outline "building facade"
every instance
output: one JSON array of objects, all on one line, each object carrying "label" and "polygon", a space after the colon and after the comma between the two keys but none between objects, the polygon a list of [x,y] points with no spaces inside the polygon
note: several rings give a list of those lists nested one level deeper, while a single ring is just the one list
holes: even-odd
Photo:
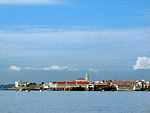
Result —
[{"label": "building facade", "polygon": [[19,80],[15,82],[15,87],[23,87],[27,85],[27,82],[23,82],[20,80]]},{"label": "building facade", "polygon": [[63,90],[67,90],[71,88],[81,87],[87,89],[89,89],[94,88],[94,84],[93,83],[89,83],[89,76],[87,73],[84,80],[84,78],[78,78],[74,81],[68,82],[50,82],[46,84],[42,85],[45,87],[43,88],[50,89]]}]

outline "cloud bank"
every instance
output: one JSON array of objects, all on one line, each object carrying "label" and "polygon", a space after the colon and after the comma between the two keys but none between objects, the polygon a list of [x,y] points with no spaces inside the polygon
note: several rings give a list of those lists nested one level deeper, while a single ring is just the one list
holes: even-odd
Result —
[{"label": "cloud bank", "polygon": [[50,70],[61,71],[66,69],[70,66],[59,67],[61,66],[54,65],[50,67],[46,67],[42,69],[45,70]]},{"label": "cloud bank", "polygon": [[20,71],[22,69],[20,67],[14,66],[10,66],[9,69],[11,70]]},{"label": "cloud bank", "polygon": [[36,70],[36,68],[29,67],[25,67],[25,68],[22,69],[24,70]]},{"label": "cloud bank", "polygon": [[70,71],[78,71],[78,69],[76,68],[72,68],[68,66],[61,66],[63,67],[60,66],[54,65],[50,67],[38,68],[30,67],[26,67],[22,68],[17,66],[11,66],[10,65],[9,70],[21,71],[22,70],[38,70],[51,71],[61,71],[65,70]]},{"label": "cloud bank", "polygon": [[0,4],[59,4],[60,2],[61,1],[55,0],[0,0]]},{"label": "cloud bank", "polygon": [[141,69],[150,69],[150,58],[146,57],[138,57],[136,63],[133,67],[134,70]]},{"label": "cloud bank", "polygon": [[[39,26],[19,26],[4,26],[0,27],[0,46],[1,56],[0,54],[1,63],[6,64],[6,62],[8,67],[12,65],[9,61],[13,62],[13,64],[17,66],[20,65],[20,62],[15,62],[19,60],[25,62],[23,65],[36,66],[40,65],[41,70],[43,69],[48,71],[53,70],[63,70],[66,64],[72,66],[72,63],[76,67],[85,69],[94,73],[94,67],[100,68],[102,64],[100,62],[106,63],[104,68],[107,69],[107,68],[111,69],[116,67],[111,64],[117,59],[121,60],[126,59],[132,59],[136,57],[140,54],[145,54],[145,56],[149,56],[149,48],[150,32],[149,34],[150,27],[137,28],[123,29],[96,29],[90,28],[88,29],[72,27],[63,27]],[[68,67],[66,71],[75,71],[78,69],[69,69],[72,67]],[[94,65],[91,65],[93,69],[88,70],[90,68],[86,64],[92,63]],[[133,62],[130,62],[132,60],[128,60],[128,64],[130,63],[131,68],[133,68]],[[55,64],[59,66],[52,66],[48,64]],[[122,64],[119,63],[115,66],[122,65]],[[105,61],[107,60],[111,60],[111,62]],[[111,66],[106,68],[106,65]],[[23,67],[22,70],[26,70]],[[134,67],[137,69],[137,66]]]},{"label": "cloud bank", "polygon": [[69,68],[68,71],[78,71],[78,69],[76,68]]},{"label": "cloud bank", "polygon": [[98,72],[100,70],[96,69],[90,68],[89,71],[94,72]]}]

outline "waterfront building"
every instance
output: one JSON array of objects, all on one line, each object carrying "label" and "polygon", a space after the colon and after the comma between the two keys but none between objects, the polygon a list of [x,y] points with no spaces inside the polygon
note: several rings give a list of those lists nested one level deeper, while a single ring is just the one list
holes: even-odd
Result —
[{"label": "waterfront building", "polygon": [[19,80],[15,82],[15,87],[23,87],[27,85],[28,83],[27,82],[23,82],[20,80]]},{"label": "waterfront building", "polygon": [[46,84],[43,84],[43,87],[46,89],[56,89],[56,82],[50,82]]},{"label": "waterfront building", "polygon": [[128,85],[133,87],[134,86],[138,86],[138,82],[132,81],[124,81],[124,84],[128,84]]},{"label": "waterfront building", "polygon": [[95,87],[94,83],[90,83],[87,85],[87,89],[94,89],[94,85]]},{"label": "waterfront building", "polygon": [[142,87],[140,86],[133,86],[133,90],[136,91],[140,91]]},{"label": "waterfront building", "polygon": [[116,87],[117,90],[141,90],[143,88],[148,88],[149,84],[149,82],[145,82],[145,80],[138,81],[134,82],[136,81],[117,81],[115,80],[111,82],[111,86],[114,87]]},{"label": "waterfront building", "polygon": [[95,87],[96,90],[100,90],[109,88],[109,86],[105,81],[101,82],[103,81],[97,81],[94,83]]},{"label": "waterfront building", "polygon": [[118,90],[124,91],[128,91],[131,90],[129,91],[133,90],[133,86],[132,88],[129,84],[117,84],[116,87],[117,90],[120,91]]},{"label": "waterfront building", "polygon": [[125,85],[134,86],[138,86],[138,82],[132,81],[117,81],[115,80],[111,82],[111,86],[120,84],[121,85]]},{"label": "waterfront building", "polygon": [[93,83],[89,83],[89,76],[87,73],[84,80],[84,78],[78,78],[74,81],[68,82],[64,81],[66,82],[50,82],[48,83],[43,85],[44,88],[49,89],[54,89],[54,88],[58,90],[67,90],[71,88],[77,87],[88,88],[86,89],[93,88],[94,88],[94,84]]},{"label": "waterfront building", "polygon": [[78,87],[87,88],[85,89],[93,88],[94,90],[94,84],[92,83],[90,83],[86,81],[79,81],[81,82],[77,81],[79,82],[75,81],[71,81],[73,82],[51,82],[43,85],[44,88],[47,89],[52,89],[63,90],[67,90],[74,87]]},{"label": "waterfront building", "polygon": [[56,82],[56,88],[61,88],[59,89],[64,88],[80,87],[87,88],[88,86],[86,85],[89,85],[89,82],[85,81],[78,81],[80,82],[76,81],[71,81],[73,82]]},{"label": "waterfront building", "polygon": [[107,86],[107,83],[105,82],[96,81],[94,84],[96,85],[103,86]]},{"label": "waterfront building", "polygon": [[132,81],[117,81],[115,80],[111,82],[111,86],[114,87],[116,87],[117,90],[135,90],[136,89],[135,86],[138,86],[138,82]]},{"label": "waterfront building", "polygon": [[143,80],[139,81],[136,82],[138,82],[138,86],[142,87],[143,88],[148,88],[149,86],[149,82],[145,82],[144,78]]}]

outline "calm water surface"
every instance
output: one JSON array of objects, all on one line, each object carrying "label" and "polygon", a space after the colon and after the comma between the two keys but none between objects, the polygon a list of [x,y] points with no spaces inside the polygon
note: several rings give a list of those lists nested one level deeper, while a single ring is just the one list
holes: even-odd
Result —
[{"label": "calm water surface", "polygon": [[109,92],[83,91],[78,92],[78,91],[49,91],[39,92],[37,91],[25,92],[5,91],[0,91],[0,113],[71,113],[69,112],[78,113],[111,113],[109,112],[116,113],[150,113],[150,92]]}]

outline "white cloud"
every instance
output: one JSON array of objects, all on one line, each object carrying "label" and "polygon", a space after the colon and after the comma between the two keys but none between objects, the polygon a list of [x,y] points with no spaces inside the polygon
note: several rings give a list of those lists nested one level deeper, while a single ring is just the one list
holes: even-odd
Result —
[{"label": "white cloud", "polygon": [[50,67],[46,67],[42,69],[45,70],[51,70],[60,71],[64,70],[68,68],[68,66],[61,67],[56,65],[54,65]]},{"label": "white cloud", "polygon": [[56,0],[0,0],[0,4],[57,4],[62,3],[60,1]]},{"label": "white cloud", "polygon": [[150,69],[150,58],[146,57],[138,57],[135,65],[133,65],[133,69],[135,70],[140,69]]},{"label": "white cloud", "polygon": [[28,67],[26,67],[22,69],[26,70],[36,70],[36,68]]},{"label": "white cloud", "polygon": [[22,69],[20,67],[14,66],[10,66],[9,69],[11,70],[20,71]]},{"label": "white cloud", "polygon": [[78,71],[80,69],[74,68],[69,68],[68,71]]},{"label": "white cloud", "polygon": [[94,72],[98,72],[100,70],[96,69],[90,68],[89,71]]},{"label": "white cloud", "polygon": [[41,70],[47,70],[45,71],[50,70],[52,69],[50,67],[46,67]]},{"label": "white cloud", "polygon": [[70,71],[78,71],[78,69],[76,68],[72,68],[70,67],[69,69],[69,66],[65,66],[63,67],[55,65],[52,65],[54,66],[41,68],[27,67],[22,68],[15,66],[11,66],[10,65],[9,70],[21,71],[19,70],[40,70],[51,71],[55,70],[53,71],[61,71],[65,70]]}]

